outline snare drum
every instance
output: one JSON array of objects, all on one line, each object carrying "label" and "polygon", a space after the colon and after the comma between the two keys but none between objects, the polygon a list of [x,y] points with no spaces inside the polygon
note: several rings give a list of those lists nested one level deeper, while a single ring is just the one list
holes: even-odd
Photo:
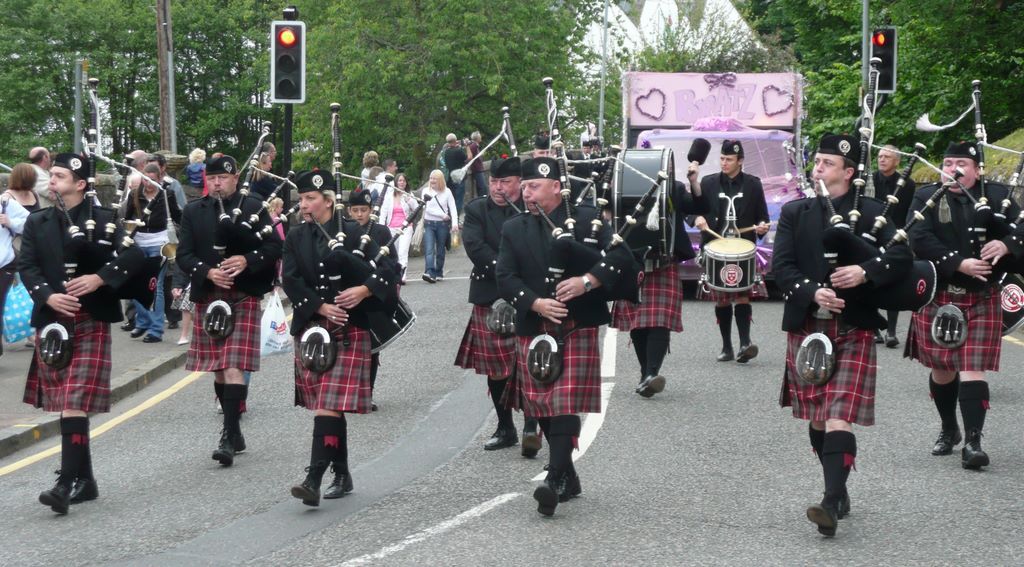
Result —
[{"label": "snare drum", "polygon": [[1008,335],[1019,329],[1024,323],[1024,278],[1018,274],[1006,274],[1000,283],[1002,284],[1001,295],[1002,327],[1002,335]]},{"label": "snare drum", "polygon": [[705,245],[703,255],[704,274],[700,277],[702,284],[713,290],[724,292],[737,292],[749,290],[758,283],[760,278],[756,270],[756,245],[751,241],[741,238],[723,238],[712,241]]}]

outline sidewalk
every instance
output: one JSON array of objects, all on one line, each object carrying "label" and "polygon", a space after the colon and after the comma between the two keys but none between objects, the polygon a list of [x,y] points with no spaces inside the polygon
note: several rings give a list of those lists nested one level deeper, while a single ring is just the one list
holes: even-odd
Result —
[{"label": "sidewalk", "polygon": [[[4,356],[0,358],[0,458],[59,432],[59,414],[49,413],[22,403],[22,399],[26,376],[33,350],[25,347],[24,341],[12,345],[4,344]],[[118,324],[111,325],[112,346],[111,401],[115,403],[140,390],[151,382],[183,365],[187,351],[187,345],[176,346],[180,331],[176,329],[165,331],[163,343],[144,344],[141,339],[131,339],[129,333],[121,331]]]}]

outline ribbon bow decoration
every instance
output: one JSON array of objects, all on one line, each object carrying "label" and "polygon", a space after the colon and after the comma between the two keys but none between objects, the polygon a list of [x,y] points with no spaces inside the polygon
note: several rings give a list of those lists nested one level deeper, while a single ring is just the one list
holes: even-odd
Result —
[{"label": "ribbon bow decoration", "polygon": [[734,88],[736,84],[737,78],[736,74],[731,72],[716,74],[713,73],[704,75],[704,81],[708,84],[709,90],[712,90],[719,87]]}]

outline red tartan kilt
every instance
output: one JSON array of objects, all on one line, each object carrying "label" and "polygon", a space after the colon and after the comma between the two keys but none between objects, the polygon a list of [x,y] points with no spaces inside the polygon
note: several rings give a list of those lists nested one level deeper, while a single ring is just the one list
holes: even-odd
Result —
[{"label": "red tartan kilt", "polygon": [[[516,337],[518,345],[518,370],[514,379],[508,382],[504,399],[508,407],[521,410],[527,415],[533,417],[547,417],[580,413],[601,413],[601,374],[597,327],[585,327],[574,331],[566,337],[563,354],[563,370],[561,376],[552,383],[540,384],[531,378],[527,369],[528,346],[534,337]],[[545,321],[543,330],[549,334],[554,326]],[[572,323],[568,322],[567,328],[571,328]]]},{"label": "red tartan kilt", "polygon": [[76,410],[94,413],[110,412],[111,339],[109,323],[96,320],[82,310],[74,319],[61,317],[59,320],[73,336],[73,351],[71,363],[63,370],[55,370],[45,365],[40,358],[41,330],[36,331],[36,351],[30,366],[23,398],[25,403],[53,412],[68,410]]},{"label": "red tartan kilt", "polygon": [[[185,367],[189,371],[212,372],[233,368],[248,371],[258,371],[260,367],[260,328],[262,313],[260,298],[248,296],[235,292],[226,292],[218,288],[207,301],[195,303],[192,338],[187,355]],[[224,340],[214,340],[203,330],[203,320],[207,307],[218,298],[230,303],[234,317],[234,331]]]},{"label": "red tartan kilt", "polygon": [[371,411],[372,394],[371,383],[371,339],[367,330],[350,325],[346,331],[350,345],[346,348],[342,342],[343,334],[341,325],[328,324],[326,328],[336,340],[338,352],[334,365],[326,373],[318,373],[302,368],[299,357],[300,349],[298,337],[294,341],[294,357],[296,397],[295,404],[311,410],[327,410],[340,412],[367,413]]},{"label": "red tartan kilt", "polygon": [[645,328],[667,328],[674,332],[683,332],[682,316],[683,288],[677,265],[673,263],[644,274],[645,278],[641,285],[641,297],[643,302],[639,304],[624,300],[613,302],[611,327],[624,331]]},{"label": "red tartan kilt", "polygon": [[472,370],[478,374],[496,377],[509,377],[516,369],[516,339],[514,335],[502,336],[487,329],[486,320],[491,311],[489,306],[474,305],[454,364],[459,367]]},{"label": "red tartan kilt", "polygon": [[[924,366],[933,369],[964,371],[998,371],[1002,341],[1002,314],[999,290],[990,288],[989,290],[962,294],[953,294],[946,290],[938,291],[933,302],[913,314],[904,355],[917,360]],[[967,322],[967,340],[960,348],[950,349],[938,345],[931,337],[931,326],[938,309],[943,305],[952,303],[964,312]]]},{"label": "red tartan kilt", "polygon": [[[818,421],[837,419],[865,426],[874,425],[875,393],[877,369],[873,330],[853,329],[839,337],[837,320],[819,320],[809,316],[802,333],[787,333],[786,369],[779,401],[782,407],[792,406],[793,416],[799,419]],[[799,378],[795,366],[797,351],[804,338],[812,332],[822,332],[832,340],[836,358],[836,370],[830,381],[823,385],[809,385]]]},{"label": "red tartan kilt", "polygon": [[697,299],[715,302],[730,300],[728,301],[734,301],[739,298],[746,298],[753,300],[767,299],[769,296],[763,277],[758,283],[748,290],[737,292],[726,292],[714,290],[701,285],[698,286]]}]

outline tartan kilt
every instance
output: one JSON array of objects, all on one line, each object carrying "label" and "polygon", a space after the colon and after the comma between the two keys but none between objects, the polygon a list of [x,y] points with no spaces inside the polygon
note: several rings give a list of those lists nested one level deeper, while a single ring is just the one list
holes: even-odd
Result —
[{"label": "tartan kilt", "polygon": [[618,300],[613,303],[611,327],[624,331],[645,328],[666,328],[674,332],[683,332],[682,316],[683,288],[679,275],[678,264],[670,263],[651,272],[647,272],[641,286],[642,303],[638,304],[625,300]]},{"label": "tartan kilt", "polygon": [[[838,319],[819,320],[809,316],[802,333],[787,333],[786,367],[779,402],[782,407],[792,406],[794,418],[816,421],[836,419],[864,426],[874,425],[875,393],[877,366],[873,331],[855,328],[840,335]],[[823,385],[809,385],[798,377],[795,365],[798,348],[805,337],[814,332],[822,332],[832,340],[836,359],[836,369],[830,381]]]},{"label": "tartan kilt", "polygon": [[[343,334],[343,325],[328,324],[324,326],[335,340],[338,347],[337,357],[334,365],[326,373],[317,373],[302,367],[299,355],[300,349],[298,336],[294,340],[295,396],[295,405],[312,410],[327,410],[340,412],[367,413],[371,411],[372,394],[371,383],[371,341],[369,331],[350,325]],[[346,348],[341,342],[346,332],[350,344]],[[311,323],[307,329],[315,323]]]},{"label": "tartan kilt", "polygon": [[[933,302],[913,314],[906,344],[904,356],[917,360],[924,366],[932,369],[966,371],[998,371],[1001,350],[1002,320],[1001,296],[998,289],[990,288],[984,291],[954,294],[945,289],[938,291]],[[960,348],[950,349],[940,346],[931,338],[931,325],[939,308],[946,304],[954,304],[964,312],[967,322],[967,339]]]},{"label": "tartan kilt", "polygon": [[110,323],[94,320],[90,314],[81,311],[73,318],[60,317],[58,321],[64,325],[73,336],[73,353],[70,365],[61,370],[55,370],[44,364],[40,358],[41,330],[36,330],[36,350],[30,365],[23,397],[24,402],[51,412],[74,410],[96,413],[110,412],[111,340]]},{"label": "tartan kilt", "polygon": [[502,336],[489,330],[485,322],[492,309],[488,306],[474,305],[454,363],[458,367],[473,370],[478,374],[502,378],[510,376],[516,369],[516,339],[514,335]]},{"label": "tartan kilt", "polygon": [[[187,355],[185,367],[189,371],[214,372],[232,368],[248,371],[258,371],[260,367],[260,328],[262,313],[259,297],[248,296],[236,291],[227,292],[218,288],[206,302],[195,302],[192,338]],[[208,305],[218,299],[222,299],[231,305],[234,318],[234,331],[224,340],[215,340],[208,335],[203,328],[203,318]]]},{"label": "tartan kilt", "polygon": [[[550,384],[540,384],[531,378],[527,369],[527,355],[532,337],[516,337],[518,349],[518,369],[513,379],[508,382],[504,398],[507,407],[520,410],[530,417],[547,417],[580,413],[601,413],[601,365],[598,341],[598,327],[581,327],[566,335],[563,353],[563,368],[561,376]],[[555,326],[545,320],[542,330],[550,334]],[[572,329],[572,321],[564,321],[564,326]]]}]

